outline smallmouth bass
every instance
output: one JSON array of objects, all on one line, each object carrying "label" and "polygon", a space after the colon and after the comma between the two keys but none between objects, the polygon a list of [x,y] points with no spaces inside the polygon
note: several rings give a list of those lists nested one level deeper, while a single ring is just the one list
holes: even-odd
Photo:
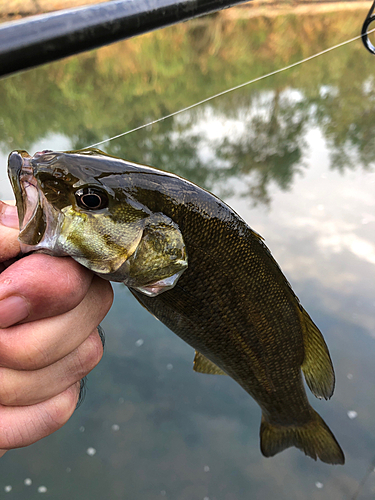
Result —
[{"label": "smallmouth bass", "polygon": [[332,432],[308,402],[302,379],[302,371],[308,386],[316,397],[328,399],[332,396],[335,382],[334,372],[328,349],[320,331],[303,308],[262,239],[228,206],[215,196],[177,175],[110,156],[96,149],[67,152],[42,151],[31,157],[26,151],[15,151],[9,155],[8,172],[15,195],[20,224],[19,239],[23,253],[40,251],[57,256],[70,256],[103,278],[125,283],[139,302],[175,333],[195,349],[194,370],[198,372],[229,375],[255,399],[261,408],[260,446],[264,456],[272,456],[291,446],[295,446],[314,459],[333,464],[344,464],[344,455]]}]

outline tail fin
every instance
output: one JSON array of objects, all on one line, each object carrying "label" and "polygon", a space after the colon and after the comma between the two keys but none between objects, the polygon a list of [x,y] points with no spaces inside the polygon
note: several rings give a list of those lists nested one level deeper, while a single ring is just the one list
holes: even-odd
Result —
[{"label": "tail fin", "polygon": [[318,458],[322,461],[331,464],[344,464],[345,458],[342,450],[332,433],[321,417],[312,408],[312,419],[306,424],[302,426],[279,426],[268,423],[263,415],[260,430],[260,443],[262,454],[267,457],[273,456],[287,448],[294,446],[296,447],[315,460]]}]

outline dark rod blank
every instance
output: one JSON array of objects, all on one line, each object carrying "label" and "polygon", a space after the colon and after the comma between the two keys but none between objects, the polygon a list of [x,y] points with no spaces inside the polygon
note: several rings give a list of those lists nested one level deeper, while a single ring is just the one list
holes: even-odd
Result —
[{"label": "dark rod blank", "polygon": [[212,12],[243,2],[245,0],[122,0],[103,3],[87,7],[65,10],[33,17],[0,25],[0,77],[95,48],[123,39],[128,38]]}]

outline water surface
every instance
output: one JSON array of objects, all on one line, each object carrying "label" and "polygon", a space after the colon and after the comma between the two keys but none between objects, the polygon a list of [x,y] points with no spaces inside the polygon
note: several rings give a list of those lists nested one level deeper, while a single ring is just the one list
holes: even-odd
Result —
[{"label": "water surface", "polygon": [[[179,174],[216,193],[230,205],[263,237],[303,304],[325,335],[336,368],[337,388],[331,401],[310,400],[329,425],[346,453],[346,465],[333,467],[308,458],[293,448],[269,460],[262,457],[259,448],[260,409],[254,401],[229,378],[206,376],[192,372],[193,350],[138,305],[124,286],[116,285],[115,305],[103,323],[107,336],[106,354],[98,367],[89,375],[87,400],[62,430],[26,449],[11,451],[1,460],[0,489],[4,498],[33,499],[43,494],[50,498],[170,500],[317,499],[371,499],[375,493],[375,477],[367,472],[375,459],[375,364],[375,196],[375,107],[374,60],[357,41],[298,67],[215,100],[179,116],[104,145],[104,150],[132,161],[147,163]],[[358,34],[365,11],[319,16],[226,21],[222,15],[204,18],[0,80],[0,195],[4,200],[12,196],[6,175],[6,157],[12,149],[27,149],[31,154],[38,150],[79,148],[153,120],[230,87],[289,64]]]}]

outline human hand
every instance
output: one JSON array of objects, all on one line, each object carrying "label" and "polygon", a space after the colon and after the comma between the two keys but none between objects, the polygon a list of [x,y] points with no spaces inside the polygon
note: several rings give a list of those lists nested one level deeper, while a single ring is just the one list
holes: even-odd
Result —
[{"label": "human hand", "polygon": [[110,283],[97,277],[68,257],[58,258],[40,254],[32,254],[19,260],[15,260],[19,252],[18,237],[18,221],[16,208],[0,202],[0,457],[9,449],[27,446],[52,433],[65,424],[72,414],[77,404],[80,388],[80,380],[97,365],[103,355],[103,347],[96,327],[107,313],[112,303],[113,295]]}]

